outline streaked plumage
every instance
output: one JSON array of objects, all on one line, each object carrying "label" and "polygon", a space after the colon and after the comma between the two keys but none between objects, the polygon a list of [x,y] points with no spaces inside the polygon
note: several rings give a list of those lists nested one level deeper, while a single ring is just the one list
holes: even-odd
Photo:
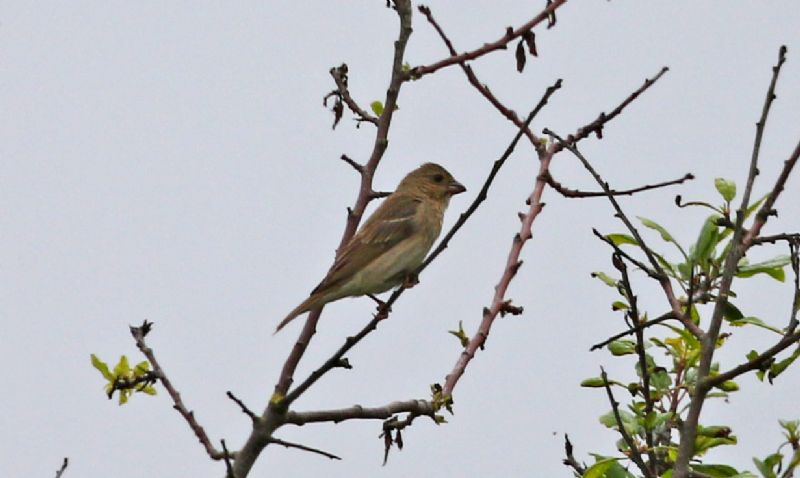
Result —
[{"label": "streaked plumage", "polygon": [[286,316],[276,328],[276,332],[296,317],[310,310],[341,298],[381,293],[401,284],[419,267],[440,233],[444,214],[451,196],[466,190],[445,168],[433,163],[426,163],[410,173],[401,181],[394,193],[387,197],[342,250],[328,273],[307,299]]}]

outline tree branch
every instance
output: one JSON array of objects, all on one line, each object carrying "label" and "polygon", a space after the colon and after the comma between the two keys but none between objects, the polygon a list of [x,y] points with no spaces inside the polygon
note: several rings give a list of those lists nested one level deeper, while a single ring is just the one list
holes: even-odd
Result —
[{"label": "tree branch", "polygon": [[276,438],[271,438],[270,443],[281,445],[287,448],[294,448],[313,453],[321,455],[334,460],[342,460],[339,456],[333,454],[316,448],[310,447],[297,443],[291,442]]},{"label": "tree branch", "polygon": [[[566,198],[582,198],[607,197],[607,193],[603,191],[583,191],[567,188],[553,178],[551,173],[544,178],[550,186],[560,194]],[[615,196],[632,195],[641,192],[684,183],[686,181],[695,179],[693,174],[689,173],[681,178],[672,180],[625,190],[618,191],[613,189],[609,190],[609,194]]]},{"label": "tree branch", "polygon": [[130,331],[135,341],[137,347],[140,351],[149,361],[153,371],[161,382],[173,402],[173,408],[180,413],[204,448],[209,457],[214,460],[219,460],[223,458],[223,453],[218,450],[212,445],[210,440],[204,429],[195,418],[194,412],[187,409],[182,400],[180,394],[176,389],[158,362],[152,349],[145,343],[145,337],[152,328],[153,324],[145,320],[141,326],[137,327],[131,326]]},{"label": "tree branch", "polygon": [[485,44],[481,47],[471,51],[449,57],[429,65],[419,66],[412,69],[409,73],[409,78],[416,79],[437,71],[443,68],[475,59],[494,51],[506,48],[509,43],[516,38],[520,37],[527,32],[540,23],[551,18],[555,11],[564,4],[567,0],[555,0],[537,15],[521,26],[516,29],[509,28],[503,36],[497,40],[493,42]]},{"label": "tree branch", "polygon": [[63,461],[61,466],[56,472],[55,478],[61,478],[64,473],[65,472],[67,467],[68,467],[69,461],[68,457],[64,457]]},{"label": "tree branch", "polygon": [[755,177],[758,173],[758,163],[761,140],[772,101],[775,97],[774,92],[781,66],[785,61],[786,47],[782,46],[779,50],[778,64],[773,69],[773,75],[768,89],[761,116],[756,126],[756,132],[745,192],[736,214],[736,222],[730,249],[726,255],[718,291],[718,295],[707,332],[701,339],[700,361],[697,369],[696,386],[690,404],[688,413],[681,429],[678,453],[674,468],[674,478],[686,478],[690,472],[689,463],[694,454],[694,447],[700,413],[710,386],[708,381],[714,353],[723,320],[723,312],[727,304],[731,286],[739,262],[765,222],[800,152],[800,142],[795,150],[794,161],[788,159],[772,191],[757,215],[752,228],[745,235],[744,224],[745,215]]},{"label": "tree branch", "polygon": [[300,426],[310,423],[330,422],[337,423],[348,420],[357,419],[366,419],[385,420],[398,413],[410,413],[418,415],[433,416],[435,412],[429,400],[407,400],[405,401],[396,401],[380,407],[363,407],[359,405],[338,409],[307,411],[303,412],[291,411],[287,413],[285,423]]},{"label": "tree branch", "polygon": [[630,458],[637,466],[646,478],[655,478],[654,473],[647,466],[644,462],[636,444],[634,442],[631,437],[625,429],[618,408],[619,404],[614,397],[605,370],[601,366],[601,375],[608,398],[611,405],[614,417],[620,434],[630,450]]}]

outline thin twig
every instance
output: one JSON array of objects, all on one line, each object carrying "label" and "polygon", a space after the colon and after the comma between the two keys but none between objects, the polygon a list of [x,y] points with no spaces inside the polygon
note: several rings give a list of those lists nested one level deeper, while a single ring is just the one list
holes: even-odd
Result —
[{"label": "thin twig", "polygon": [[637,466],[646,478],[656,478],[653,473],[644,462],[636,444],[625,429],[624,425],[619,412],[619,404],[615,399],[608,380],[605,370],[601,366],[601,375],[608,398],[611,405],[614,417],[620,434],[628,447],[630,451],[630,458]]},{"label": "thin twig", "polygon": [[567,434],[565,434],[565,458],[562,463],[570,467],[574,470],[578,477],[582,477],[586,471],[586,467],[578,462],[573,455],[573,446]]},{"label": "thin twig", "polygon": [[[607,193],[603,191],[583,191],[567,188],[553,178],[552,175],[547,175],[545,178],[548,184],[560,194],[566,198],[584,198],[607,197]],[[640,192],[647,191],[674,185],[681,184],[687,181],[695,178],[693,174],[689,173],[681,178],[651,185],[647,185],[631,189],[617,191],[610,188],[609,193],[613,196],[633,195]]]},{"label": "thin twig", "polygon": [[137,327],[131,326],[130,331],[138,348],[141,352],[149,361],[153,371],[155,372],[173,402],[173,408],[180,413],[203,446],[207,454],[214,460],[219,460],[223,458],[223,453],[216,449],[212,444],[207,434],[204,429],[195,418],[194,412],[187,409],[182,400],[180,394],[176,389],[158,362],[153,351],[145,342],[145,337],[151,329],[153,324],[145,320],[141,326]]},{"label": "thin twig", "polygon": [[236,478],[236,475],[233,469],[232,463],[231,458],[232,460],[232,455],[229,451],[226,444],[225,440],[221,438],[221,444],[223,451],[223,458],[226,468],[226,478]]},{"label": "thin twig", "polygon": [[[471,85],[477,89],[480,94],[506,118],[510,121],[522,131],[537,151],[544,147],[537,136],[523,122],[514,111],[502,104],[496,96],[491,91],[485,83],[483,83],[478,79],[471,66],[464,61],[458,63]],[[458,55],[454,45],[434,18],[429,7],[421,5],[417,8],[435,29],[445,44],[450,54],[454,57]]]},{"label": "thin twig", "polygon": [[654,319],[639,324],[629,329],[614,335],[601,342],[595,344],[590,347],[590,351],[594,351],[602,348],[612,342],[629,335],[634,334],[651,326],[656,325],[675,318],[673,312],[668,312]]},{"label": "thin twig", "polygon": [[368,113],[357,104],[350,94],[348,87],[348,68],[346,64],[343,64],[338,67],[331,68],[330,73],[337,87],[338,88],[328,95],[336,94],[348,107],[357,117],[357,121],[362,122],[367,122],[377,126],[378,122],[378,118]]},{"label": "thin twig", "polygon": [[475,59],[494,51],[507,48],[508,43],[521,36],[543,21],[548,20],[554,12],[566,2],[566,0],[555,0],[543,10],[529,21],[516,29],[507,29],[504,35],[496,41],[485,44],[477,49],[443,59],[429,65],[418,66],[410,70],[408,74],[409,78],[417,79],[428,74],[438,71],[439,69]]},{"label": "thin twig", "polygon": [[258,416],[247,407],[242,400],[235,396],[231,391],[227,391],[226,394],[228,398],[235,402],[240,408],[242,412],[250,418],[252,422],[256,423],[259,419]]},{"label": "thin twig", "polygon": [[575,146],[578,142],[592,134],[596,134],[598,138],[602,138],[602,132],[605,125],[617,116],[631,103],[640,95],[658,81],[665,73],[669,71],[669,68],[665,66],[654,76],[645,80],[642,86],[636,90],[631,94],[610,113],[602,113],[592,122],[578,129],[576,133],[567,137],[566,142],[560,142],[557,146],[556,151],[560,151],[564,146],[568,145]]},{"label": "thin twig", "polygon": [[[641,325],[641,318],[639,314],[637,297],[634,293],[628,274],[627,267],[619,254],[615,253],[612,260],[614,265],[621,274],[621,282],[630,306],[628,315],[635,327],[636,343],[635,348],[639,361],[640,375],[642,382],[642,395],[645,401],[645,416],[649,416],[653,409],[653,402],[650,392],[650,371],[648,366],[645,352],[644,335],[644,329],[637,326]],[[645,428],[645,439],[647,446],[648,459],[656,474],[659,472],[653,445],[653,436],[652,429]]]},{"label": "thin twig", "polygon": [[69,464],[69,460],[67,456],[63,460],[61,467],[56,471],[56,473],[55,478],[61,478]]},{"label": "thin twig", "polygon": [[273,437],[270,439],[270,443],[281,445],[287,448],[293,448],[321,455],[330,459],[337,460],[341,460],[341,457],[338,456],[320,449],[315,448],[304,445],[297,443],[287,441]]},{"label": "thin twig", "polygon": [[593,177],[603,190],[607,192],[607,196],[619,219],[623,222],[647,257],[651,265],[657,274],[657,278],[671,306],[673,314],[681,321],[685,328],[697,337],[701,337],[704,332],[683,313],[683,307],[673,291],[671,281],[657,260],[653,251],[644,241],[638,231],[624,212],[619,204],[613,196],[609,194],[610,188],[608,184],[573,144],[569,144],[548,129],[548,133],[558,140],[558,144],[567,149],[576,156]]}]

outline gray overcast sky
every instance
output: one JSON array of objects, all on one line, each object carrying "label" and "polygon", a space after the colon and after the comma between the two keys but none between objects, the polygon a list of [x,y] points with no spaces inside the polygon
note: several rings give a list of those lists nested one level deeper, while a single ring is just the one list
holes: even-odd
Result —
[{"label": "gray overcast sky", "polygon": [[[148,318],[156,324],[150,340],[165,368],[211,436],[238,448],[248,433],[249,422],[223,394],[230,389],[254,409],[262,410],[300,325],[272,337],[273,326],[317,283],[331,262],[357,182],[352,170],[337,159],[343,153],[363,161],[374,137],[371,127],[356,129],[347,114],[335,132],[320,100],[333,86],[327,69],[344,61],[350,66],[352,94],[364,105],[384,96],[397,20],[381,1],[275,2],[43,2],[4,0],[0,5],[0,271],[0,356],[5,392],[0,400],[0,476],[51,477],[65,455],[73,461],[64,477],[222,476],[223,465],[210,462],[165,395],[138,397],[123,408],[103,397],[101,376],[89,365],[90,352],[112,362],[122,353],[140,360],[126,327]],[[476,73],[507,103],[523,115],[557,77],[566,82],[534,125],[568,133],[611,108],[665,64],[672,70],[605,130],[605,140],[588,139],[582,149],[614,186],[629,187],[695,173],[694,183],[622,201],[629,212],[658,220],[684,242],[692,242],[707,212],[675,209],[673,195],[717,201],[712,178],[723,175],[743,183],[757,119],[779,44],[790,49],[764,145],[757,194],[765,192],[800,135],[800,9],[796,1],[613,2],[580,0],[559,9],[557,28],[536,30],[540,56],[517,75],[511,50],[476,62]],[[632,379],[632,361],[587,350],[591,344],[623,328],[621,318],[610,311],[613,292],[588,276],[592,270],[611,270],[608,251],[590,235],[593,226],[607,233],[620,230],[604,200],[566,200],[547,190],[547,205],[523,254],[525,264],[508,292],[526,314],[498,321],[487,344],[455,391],[456,415],[440,428],[422,419],[405,433],[406,447],[383,466],[378,421],[281,429],[279,436],[341,454],[341,462],[270,446],[252,476],[571,476],[561,462],[564,431],[569,433],[581,458],[589,451],[612,453],[615,436],[596,421],[609,408],[601,391],[577,388],[603,364],[618,378]],[[443,380],[460,352],[448,331],[460,321],[472,332],[490,300],[537,168],[529,148],[521,147],[507,164],[487,202],[415,287],[394,308],[394,315],[349,356],[356,369],[333,372],[297,403],[298,409],[383,404],[393,400],[428,396],[428,384]],[[466,205],[515,131],[452,68],[403,87],[387,153],[376,178],[377,187],[390,190],[405,173],[426,160],[442,163],[471,190],[452,201],[447,226]],[[770,453],[781,438],[776,419],[799,417],[800,372],[792,370],[770,387],[748,376],[730,402],[707,404],[704,424],[732,424],[741,444],[708,457],[751,468],[750,456]],[[542,1],[434,2],[428,4],[460,50],[476,47],[529,18],[544,5]],[[316,337],[297,374],[303,377],[370,317],[371,301],[346,300],[327,308]],[[739,291],[741,309],[782,327],[788,317],[790,286],[760,277]],[[442,58],[447,51],[419,14],[406,58],[412,66]],[[766,232],[800,229],[799,179],[794,175]],[[738,363],[746,351],[768,344],[767,332],[737,330],[723,364]],[[591,180],[572,158],[561,154],[552,165],[557,179],[572,187],[591,188]],[[655,315],[666,307],[657,289],[642,287],[640,305]],[[754,260],[786,252],[778,247],[754,251]]]}]

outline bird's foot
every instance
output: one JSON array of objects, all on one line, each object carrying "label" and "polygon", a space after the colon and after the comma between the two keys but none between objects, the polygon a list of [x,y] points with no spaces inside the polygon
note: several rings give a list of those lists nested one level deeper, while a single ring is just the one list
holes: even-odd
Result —
[{"label": "bird's foot", "polygon": [[419,283],[418,275],[414,272],[409,272],[405,277],[402,286],[404,289],[408,289],[412,288]]},{"label": "bird's foot", "polygon": [[391,306],[386,303],[372,294],[367,294],[367,296],[376,302],[377,306],[377,312],[375,317],[381,320],[386,319],[391,311]]}]

